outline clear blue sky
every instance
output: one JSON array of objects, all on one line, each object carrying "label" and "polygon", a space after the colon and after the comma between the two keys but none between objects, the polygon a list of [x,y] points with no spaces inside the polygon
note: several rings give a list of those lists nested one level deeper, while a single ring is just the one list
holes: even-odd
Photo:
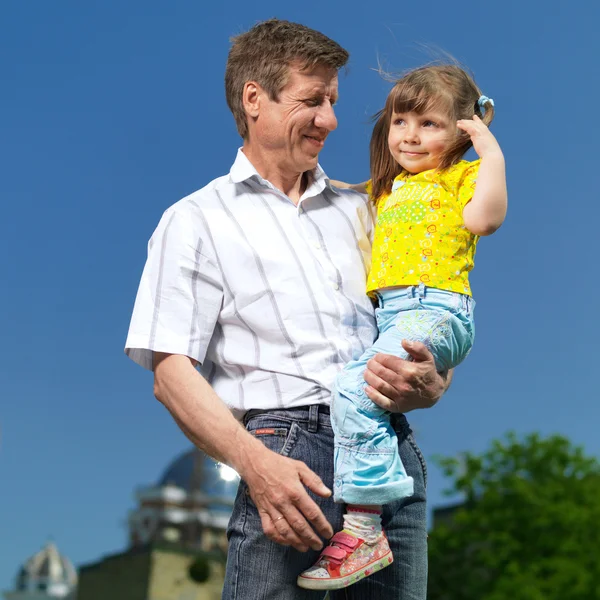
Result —
[{"label": "clear blue sky", "polygon": [[[171,459],[189,446],[152,394],[152,376],[126,358],[122,350],[148,240],[163,211],[175,201],[228,171],[240,141],[224,100],[223,75],[230,36],[272,16],[300,21],[329,35],[351,50],[350,70],[340,82],[339,129],[329,137],[320,162],[332,177],[355,181],[368,175],[369,117],[381,107],[389,87],[373,70],[379,60],[397,71],[430,60],[432,49],[444,49],[469,66],[486,94],[496,100],[497,117],[492,126],[508,158],[509,219],[498,233],[480,243],[473,277],[478,335],[473,354],[458,370],[451,390],[435,409],[410,416],[426,456],[481,449],[509,429],[565,434],[597,456],[600,452],[597,370],[598,310],[598,191],[591,175],[597,171],[598,115],[599,6],[597,2],[538,2],[418,3],[296,2],[293,9],[271,0],[249,3],[127,1],[90,2],[56,1],[4,1],[0,10],[1,75],[0,150],[3,232],[0,240],[2,339],[0,362],[0,591],[12,585],[17,566],[51,537],[79,565],[125,548],[127,511],[134,506],[133,487],[154,482]],[[443,502],[441,475],[431,468],[430,505]]]}]

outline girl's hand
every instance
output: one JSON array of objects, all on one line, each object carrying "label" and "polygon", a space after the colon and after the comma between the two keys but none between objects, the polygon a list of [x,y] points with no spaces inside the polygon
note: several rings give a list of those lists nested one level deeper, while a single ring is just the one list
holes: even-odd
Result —
[{"label": "girl's hand", "polygon": [[360,193],[365,194],[367,193],[366,187],[367,181],[361,183],[355,184],[351,184],[340,181],[334,180],[330,180],[330,183],[335,187],[346,189],[351,189]]},{"label": "girl's hand", "polygon": [[463,119],[457,121],[457,127],[468,134],[470,137],[474,148],[480,158],[491,154],[498,153],[502,154],[501,149],[496,139],[489,129],[477,115],[473,115],[473,120]]}]

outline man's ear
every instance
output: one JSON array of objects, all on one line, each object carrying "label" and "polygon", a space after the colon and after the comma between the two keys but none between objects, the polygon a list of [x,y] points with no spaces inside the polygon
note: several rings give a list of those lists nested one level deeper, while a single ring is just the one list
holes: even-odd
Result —
[{"label": "man's ear", "polygon": [[264,93],[263,89],[261,88],[259,84],[253,81],[247,81],[244,85],[242,96],[243,106],[247,116],[255,119],[259,116],[261,98]]}]

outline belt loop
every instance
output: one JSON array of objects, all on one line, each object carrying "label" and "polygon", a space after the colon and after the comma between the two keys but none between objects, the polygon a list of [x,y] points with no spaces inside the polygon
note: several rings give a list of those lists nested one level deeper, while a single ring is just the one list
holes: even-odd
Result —
[{"label": "belt loop", "polygon": [[425,287],[424,283],[421,282],[418,287],[418,291],[420,299],[425,297]]},{"label": "belt loop", "polygon": [[319,407],[317,404],[309,405],[309,416],[308,431],[315,434],[318,430],[319,414]]}]

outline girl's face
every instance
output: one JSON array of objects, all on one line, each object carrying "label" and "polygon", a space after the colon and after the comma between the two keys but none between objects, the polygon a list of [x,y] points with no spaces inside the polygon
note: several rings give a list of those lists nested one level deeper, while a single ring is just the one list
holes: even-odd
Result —
[{"label": "girl's face", "polygon": [[448,146],[456,137],[458,130],[455,121],[441,111],[428,111],[422,114],[414,112],[402,113],[393,112],[388,137],[388,146],[393,157],[400,166],[407,171],[414,174],[437,168],[441,160],[441,156]]}]

